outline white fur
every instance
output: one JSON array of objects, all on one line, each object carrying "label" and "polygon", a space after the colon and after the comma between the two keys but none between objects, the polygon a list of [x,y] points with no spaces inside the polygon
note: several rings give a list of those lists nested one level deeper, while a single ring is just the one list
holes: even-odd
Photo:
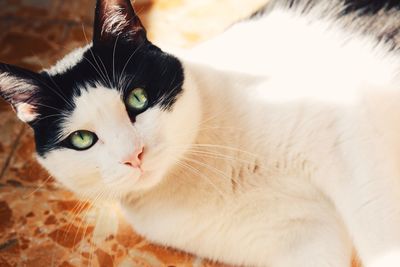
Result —
[{"label": "white fur", "polygon": [[[236,265],[284,267],[337,267],[350,266],[353,245],[366,267],[400,267],[400,138],[400,97],[398,72],[400,59],[370,38],[347,33],[329,20],[317,20],[311,12],[307,17],[278,8],[266,17],[236,25],[219,37],[181,56],[185,69],[184,91],[170,113],[155,107],[145,112],[131,125],[118,92],[104,88],[90,88],[75,100],[77,108],[65,126],[65,134],[81,129],[92,130],[100,136],[99,144],[84,152],[65,150],[52,152],[40,162],[72,190],[85,194],[105,191],[112,196],[120,196],[126,216],[136,231],[155,242],[185,250],[201,256]],[[145,144],[144,175],[122,166],[119,161],[139,144]]]},{"label": "white fur", "polygon": [[65,72],[70,68],[75,65],[80,61],[84,60],[83,56],[85,52],[91,49],[92,44],[89,44],[84,47],[73,50],[72,52],[67,55],[61,60],[59,62],[49,69],[45,70],[47,72],[51,75],[55,75],[64,73]]}]

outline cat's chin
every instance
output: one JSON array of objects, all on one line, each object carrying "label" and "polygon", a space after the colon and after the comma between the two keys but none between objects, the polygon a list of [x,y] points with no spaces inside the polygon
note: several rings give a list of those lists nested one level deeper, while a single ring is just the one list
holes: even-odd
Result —
[{"label": "cat's chin", "polygon": [[114,190],[119,191],[119,195],[122,197],[129,194],[133,193],[137,193],[149,191],[161,183],[165,175],[165,172],[163,168],[157,169],[144,169],[141,171],[139,176],[135,174],[127,175],[117,188]]},{"label": "cat's chin", "polygon": [[122,199],[127,195],[140,193],[149,191],[156,186],[162,181],[163,177],[160,173],[154,173],[151,171],[144,171],[139,178],[135,175],[127,175],[122,179],[113,183],[105,183],[97,187],[89,188],[79,188],[64,184],[69,190],[73,192],[79,196],[90,199],[96,199],[100,195],[103,200],[118,201]]},{"label": "cat's chin", "polygon": [[135,185],[134,191],[146,191],[150,190],[156,186],[162,181],[163,177],[162,173],[161,172],[153,171],[148,171],[144,170],[141,175],[137,181]]}]

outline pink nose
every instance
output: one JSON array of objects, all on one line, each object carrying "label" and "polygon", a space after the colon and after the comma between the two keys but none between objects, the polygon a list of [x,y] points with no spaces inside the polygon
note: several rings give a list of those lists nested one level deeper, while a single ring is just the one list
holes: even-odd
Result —
[{"label": "pink nose", "polygon": [[124,165],[131,167],[138,168],[140,168],[141,163],[142,159],[143,151],[144,153],[144,149],[142,146],[141,148],[137,150],[128,156],[122,161]]}]

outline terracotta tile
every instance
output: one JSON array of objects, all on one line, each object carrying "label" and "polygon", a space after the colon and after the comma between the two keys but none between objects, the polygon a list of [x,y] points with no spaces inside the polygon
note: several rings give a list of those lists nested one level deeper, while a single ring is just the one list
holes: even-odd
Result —
[{"label": "terracotta tile", "polygon": [[[7,258],[7,262],[13,264],[10,259],[15,258],[20,264],[22,260],[27,266],[58,266],[58,262],[63,260],[71,253],[64,247],[73,247],[75,238],[79,242],[83,241],[82,232],[90,236],[91,230],[83,231],[80,227],[58,224],[45,224],[52,216],[55,220],[64,216],[71,219],[71,214],[52,213],[52,205],[57,205],[55,199],[66,199],[71,198],[71,194],[64,191],[46,191],[42,194],[34,194],[31,188],[24,188],[2,187],[0,191],[2,198],[0,205],[1,228],[0,233],[0,250],[3,257]],[[48,264],[49,262],[56,260],[55,264]],[[53,199],[52,203],[48,203],[48,199]]]},{"label": "terracotta tile", "polygon": [[233,267],[230,265],[228,265],[215,262],[208,261],[204,261],[202,267]]},{"label": "terracotta tile", "polygon": [[[60,8],[56,11],[58,12],[57,16],[65,20],[78,23],[80,24],[83,23],[91,25],[93,21],[94,17],[95,4],[96,0],[88,0],[84,1],[78,0],[71,0],[67,1],[62,1]],[[136,3],[135,5],[135,9],[138,14],[143,15],[141,17],[143,21],[142,21],[146,26],[146,20],[145,16],[152,5],[152,1],[146,0],[148,1],[131,1]]]},{"label": "terracotta tile", "polygon": [[[31,34],[28,32],[20,32],[11,30],[4,35],[0,50],[0,60],[7,63],[11,64],[15,64],[29,69],[36,70],[40,70],[47,62],[44,61],[43,58],[51,58],[52,52],[58,50],[58,46],[51,42],[45,39],[41,35],[37,34]],[[26,44],[29,44],[29,47],[26,47]]]},{"label": "terracotta tile", "polygon": [[193,257],[185,253],[171,249],[151,244],[146,244],[146,245],[139,248],[141,252],[142,251],[145,252],[149,252],[153,254],[161,261],[166,265],[164,266],[174,266],[178,265],[187,264],[193,259]]},{"label": "terracotta tile", "polygon": [[39,186],[45,188],[56,188],[60,187],[39,164],[36,160],[34,152],[35,150],[32,130],[27,126],[25,126],[25,130],[16,147],[12,158],[7,169],[4,173],[2,180],[7,182],[9,185],[37,187]]},{"label": "terracotta tile", "polygon": [[81,25],[75,25],[69,26],[67,30],[66,29],[65,37],[63,41],[64,45],[62,46],[62,50],[59,54],[59,58],[76,48],[85,46],[86,45],[92,40],[93,31],[92,26],[83,25],[79,24]]},{"label": "terracotta tile", "polygon": [[[168,256],[169,250],[149,244],[135,234],[125,223],[121,223],[115,238],[109,237],[98,244],[92,242],[92,235],[95,225],[89,223],[83,219],[88,212],[76,212],[77,203],[73,194],[62,190],[50,190],[42,189],[36,193],[34,188],[15,187],[8,186],[0,188],[2,199],[0,203],[0,248],[2,258],[0,260],[12,265],[22,262],[28,266],[38,266],[40,262],[46,266],[51,261],[55,261],[53,266],[63,265],[81,266],[91,259],[94,266],[109,266],[110,260],[116,264],[127,260],[128,255],[127,250],[132,249],[137,251],[134,257],[129,256],[130,260],[136,263],[140,262],[146,266],[153,266],[159,257],[165,264],[180,264],[176,266],[190,266],[192,258],[182,253],[171,250]],[[44,249],[49,252],[44,254]],[[82,220],[77,220],[78,216]],[[61,222],[65,219],[66,223]]]},{"label": "terracotta tile", "polygon": [[[52,65],[74,46],[74,42],[69,37],[69,30],[73,27],[82,29],[81,24],[74,26],[67,23],[46,21],[42,22],[19,21],[11,23],[12,26],[0,34],[0,61],[19,65],[36,71]],[[90,37],[91,33],[87,35]],[[84,39],[82,34],[82,40]],[[26,44],[29,44],[28,48]]]},{"label": "terracotta tile", "polygon": [[62,264],[58,267],[75,267],[75,266],[71,264],[66,261],[62,262]]},{"label": "terracotta tile", "polygon": [[[8,20],[4,20],[0,19],[0,43],[2,43],[2,40],[4,35],[8,30],[10,27],[10,22]],[[1,5],[0,8],[1,10]]]},{"label": "terracotta tile", "polygon": [[0,201],[0,232],[4,232],[13,225],[12,220],[12,211],[8,205],[8,203],[4,201]]},{"label": "terracotta tile", "polygon": [[62,246],[69,249],[75,248],[82,240],[86,235],[90,235],[93,231],[93,227],[91,227],[85,228],[87,227],[78,228],[73,225],[65,225],[65,226],[58,228],[52,232],[48,235],[53,241]]},{"label": "terracotta tile", "polygon": [[2,248],[0,251],[0,266],[3,266],[2,263],[5,266],[16,266],[19,262],[20,264],[19,256],[21,253],[21,248],[18,240],[16,239],[10,239],[0,245]]},{"label": "terracotta tile", "polygon": [[54,215],[49,216],[45,221],[44,224],[47,225],[54,225],[58,223],[58,221]]},{"label": "terracotta tile", "polygon": [[3,0],[2,7],[0,11],[0,17],[17,17],[20,19],[47,19],[57,16],[56,10],[59,6],[59,0]]},{"label": "terracotta tile", "polygon": [[[26,189],[9,187],[4,187],[0,189],[0,194],[2,197],[2,201],[0,204],[0,215],[2,223],[2,227],[7,227],[0,230],[0,249],[2,258],[6,260],[9,264],[14,265],[21,262],[21,257],[25,255],[27,260],[30,260],[35,257],[30,256],[33,252],[39,257],[38,253],[43,250],[42,245],[47,241],[48,245],[50,240],[42,239],[38,239],[34,240],[34,236],[33,232],[41,225],[40,220],[42,220],[41,213],[42,210],[47,208],[46,204],[41,205],[40,203],[45,203],[43,198],[37,197],[28,193]],[[39,260],[41,257],[45,263],[44,254],[40,254]],[[31,267],[36,265],[27,265]]]},{"label": "terracotta tile", "polygon": [[31,247],[23,253],[26,259],[21,262],[26,266],[59,266],[68,255],[66,250],[60,247],[55,246],[52,242],[49,241],[41,243]]},{"label": "terracotta tile", "polygon": [[97,255],[97,259],[100,267],[106,267],[113,266],[114,264],[114,258],[109,254],[100,249],[99,249],[94,253]]},{"label": "terracotta tile", "polygon": [[144,240],[143,238],[135,233],[129,225],[124,222],[120,222],[118,231],[116,235],[116,241],[122,246],[127,249],[128,249],[132,248],[136,246]]},{"label": "terracotta tile", "polygon": [[67,1],[62,1],[62,3],[58,11],[58,12],[57,16],[65,20],[70,20],[76,22],[82,23],[83,22],[91,24],[93,19],[95,4],[95,0],[88,0],[84,1],[78,0],[71,0]]},{"label": "terracotta tile", "polygon": [[[0,175],[2,175],[6,164],[7,164],[10,156],[14,148],[17,139],[21,131],[23,126],[16,117],[15,113],[12,110],[8,103],[7,103],[0,99],[0,132],[1,130],[0,139]],[[2,177],[0,177],[0,182],[3,182]]]}]

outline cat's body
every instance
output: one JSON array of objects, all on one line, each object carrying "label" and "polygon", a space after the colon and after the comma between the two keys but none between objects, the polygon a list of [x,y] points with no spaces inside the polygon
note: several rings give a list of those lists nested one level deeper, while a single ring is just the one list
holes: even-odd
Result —
[{"label": "cat's body", "polygon": [[[400,59],[394,53],[382,54],[373,36],[352,35],[344,28],[333,28],[330,19],[323,21],[312,15],[300,16],[298,11],[276,8],[267,16],[235,25],[222,35],[190,52],[188,61],[184,68],[188,77],[194,77],[195,88],[187,86],[187,90],[198,90],[203,107],[201,116],[205,121],[195,143],[221,147],[197,149],[198,154],[192,153],[186,162],[197,169],[191,171],[179,166],[162,185],[155,190],[128,202],[128,216],[134,228],[152,240],[225,262],[255,266],[349,266],[352,245],[341,217],[335,210],[334,205],[343,205],[346,223],[369,202],[374,212],[361,219],[378,225],[376,236],[385,228],[399,224],[399,217],[394,223],[372,205],[385,193],[377,191],[381,182],[391,190],[400,180],[389,181],[379,176],[400,161],[400,142],[396,135],[386,136],[400,131],[400,90],[394,86],[400,81],[396,75],[400,65]],[[350,225],[355,241],[365,244],[368,237],[355,226]],[[350,177],[360,168],[371,176],[353,182]],[[334,194],[344,203],[333,203],[328,194]],[[239,46],[228,46],[238,39],[247,40]],[[396,234],[390,233],[390,237],[399,240],[400,227]],[[373,252],[366,248],[364,257],[373,256]],[[384,160],[389,152],[395,161]],[[399,196],[400,186],[398,190],[391,203]],[[396,171],[390,179],[400,176]],[[350,203],[359,201],[353,208]]]},{"label": "cat's body", "polygon": [[[275,1],[249,20],[238,23],[216,38],[180,55],[181,70],[175,60],[150,47],[142,52],[141,42],[120,47],[113,35],[128,39],[143,37],[137,29],[142,27],[135,17],[131,26],[126,20],[133,14],[122,15],[127,1],[98,1],[97,23],[103,26],[95,32],[94,47],[88,46],[48,71],[56,83],[64,81],[63,75],[87,82],[77,82],[72,93],[64,92],[73,99],[74,109],[65,105],[62,124],[56,121],[35,122],[46,118],[29,98],[28,106],[21,105],[21,97],[5,94],[21,117],[35,128],[40,162],[59,180],[74,191],[87,195],[105,195],[119,200],[127,218],[135,230],[150,240],[219,261],[237,265],[283,267],[350,266],[354,247],[365,267],[400,266],[400,92],[398,37],[394,10],[357,9],[358,15],[340,1],[332,1],[326,4],[316,1]],[[128,116],[119,91],[108,88],[105,74],[99,73],[100,79],[79,77],[86,71],[83,59],[92,57],[92,65],[98,64],[92,53],[98,53],[112,79],[124,72],[124,67],[133,55],[127,87],[148,86],[149,108],[138,114]],[[100,140],[83,151],[74,151],[70,145],[56,142],[79,129],[94,131]],[[21,87],[10,77],[13,72],[0,73],[0,85],[9,90]],[[132,147],[139,152],[117,165],[112,159],[124,158]],[[49,138],[42,128],[54,124],[56,135]],[[151,91],[166,84],[167,91]],[[105,46],[112,60],[102,53]],[[121,59],[115,54],[129,52]],[[382,16],[378,20],[375,13],[379,11]],[[386,25],[379,20],[386,16]],[[108,2],[121,7],[110,7]],[[117,87],[125,80],[118,80]]]}]

